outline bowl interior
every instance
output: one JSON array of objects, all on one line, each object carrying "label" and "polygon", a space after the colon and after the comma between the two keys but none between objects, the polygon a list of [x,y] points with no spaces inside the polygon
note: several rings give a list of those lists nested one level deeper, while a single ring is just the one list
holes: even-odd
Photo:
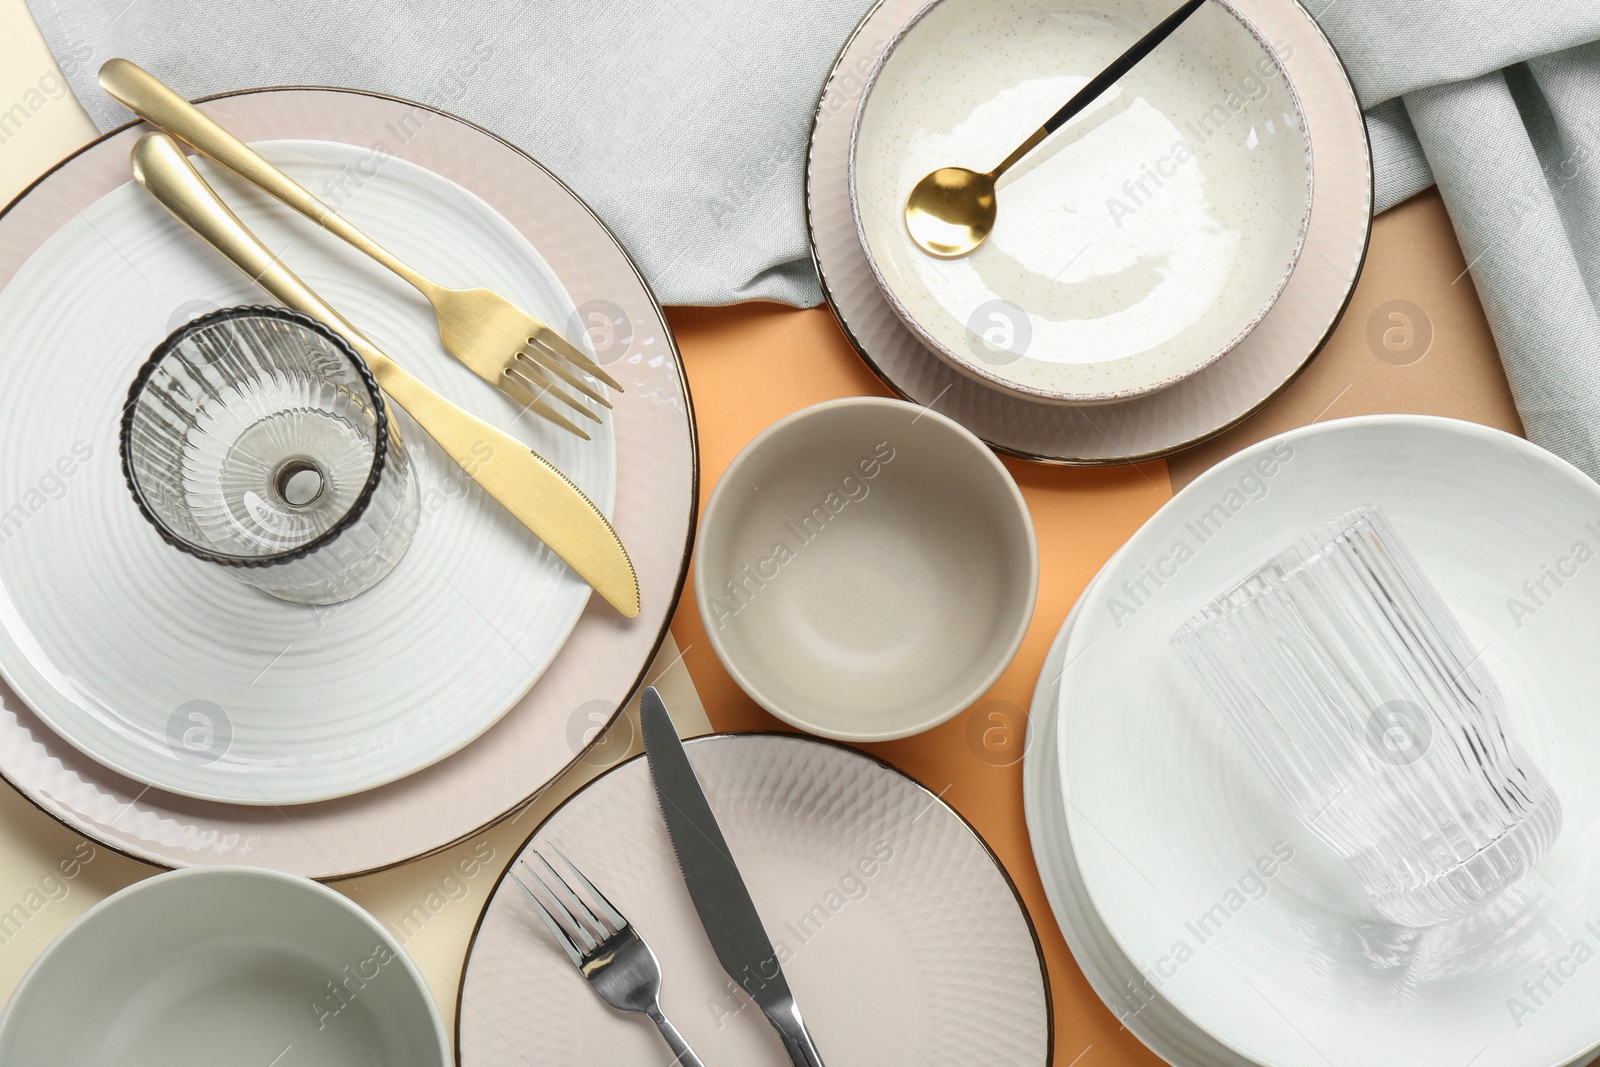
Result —
[{"label": "bowl interior", "polygon": [[1270,308],[1297,263],[1311,202],[1310,154],[1297,101],[1274,52],[1236,12],[1219,2],[1204,5],[1131,73],[999,180],[997,222],[989,240],[965,258],[940,261],[918,250],[905,232],[902,209],[915,182],[943,165],[990,171],[1090,78],[1171,11],[1171,0],[1123,0],[1083,7],[1042,0],[938,0],[923,11],[885,55],[859,107],[850,158],[852,203],[863,247],[892,306],[935,352],[967,374],[1014,392],[1061,403],[1106,400],[1147,393],[1195,372],[1235,346]]},{"label": "bowl interior", "polygon": [[128,1063],[160,1063],[176,1067],[220,1063],[271,1063],[291,1046],[294,1064],[440,1066],[444,1057],[430,994],[381,927],[309,882],[271,873],[214,867],[162,875],[124,891],[81,920],[51,946],[20,985],[0,1022],[0,1063],[53,1063],[124,1067]]},{"label": "bowl interior", "polygon": [[752,443],[722,477],[705,516],[695,578],[700,609],[715,648],[741,686],[774,714],[813,732],[850,741],[904,736],[945,720],[981,694],[1010,660],[1031,616],[1037,569],[1032,529],[1019,493],[1003,467],[975,438],[940,416],[900,401],[865,399],[822,404],[783,421]]}]

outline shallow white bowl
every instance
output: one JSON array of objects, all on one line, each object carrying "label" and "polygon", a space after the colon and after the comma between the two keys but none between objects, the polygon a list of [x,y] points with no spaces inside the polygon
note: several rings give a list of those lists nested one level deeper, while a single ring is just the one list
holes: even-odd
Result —
[{"label": "shallow white bowl", "polygon": [[248,867],[211,867],[168,872],[132,885],[91,908],[47,947],[22,980],[0,1018],[0,1062],[14,1067],[71,1063],[80,1067],[127,1067],[128,1063],[184,1067],[220,1064],[293,1064],[297,1067],[440,1067],[451,1062],[449,1042],[426,984],[394,939],[364,910],[331,889],[295,876]]},{"label": "shallow white bowl", "polygon": [[1274,48],[1225,0],[1206,4],[1129,75],[1000,179],[997,227],[986,242],[966,258],[940,261],[921,252],[906,234],[902,208],[915,182],[942,165],[989,171],[1095,74],[1171,11],[1171,0],[1125,0],[1085,10],[1051,0],[934,0],[915,16],[879,59],[857,111],[849,162],[852,211],[866,256],[891,306],[933,351],[960,372],[1010,392],[1056,403],[1096,403],[1144,395],[1196,373],[1235,347],[1271,308],[1298,261],[1311,208],[1312,159],[1298,102]]},{"label": "shallow white bowl", "polygon": [[983,694],[1010,662],[1031,618],[1037,582],[1037,550],[1027,506],[1006,469],[975,436],[941,414],[897,400],[851,397],[815,405],[780,420],[750,443],[723,474],[705,511],[695,567],[695,588],[700,612],[716,654],[745,692],[777,717],[814,734],[855,742],[886,740],[916,733],[948,720]]}]

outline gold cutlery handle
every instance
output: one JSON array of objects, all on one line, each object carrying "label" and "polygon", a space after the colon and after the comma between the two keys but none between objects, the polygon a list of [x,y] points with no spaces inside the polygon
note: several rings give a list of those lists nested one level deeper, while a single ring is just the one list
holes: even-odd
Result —
[{"label": "gold cutlery handle", "polygon": [[134,178],[167,210],[285,306],[312,317],[344,336],[367,363],[380,387],[433,437],[462,469],[537,536],[623,615],[634,618],[640,611],[638,582],[630,561],[613,528],[589,499],[559,471],[510,435],[463,410],[403,370],[322,299],[270,252],[204,181],[175,142],[164,134],[150,133],[138,140],[131,155]]},{"label": "gold cutlery handle", "polygon": [[173,135],[254,184],[377,261],[427,295],[438,286],[407,265],[332,208],[148,72],[127,59],[113,58],[100,67],[99,80],[106,92],[149,123]]}]

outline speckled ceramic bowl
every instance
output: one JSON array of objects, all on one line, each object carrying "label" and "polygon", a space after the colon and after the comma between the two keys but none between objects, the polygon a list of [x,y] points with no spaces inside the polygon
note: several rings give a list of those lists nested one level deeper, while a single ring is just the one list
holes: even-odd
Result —
[{"label": "speckled ceramic bowl", "polygon": [[902,208],[920,177],[944,165],[989,171],[1098,71],[1171,11],[1172,0],[1117,0],[1090,9],[1063,6],[1056,0],[933,0],[908,23],[877,62],[856,115],[848,168],[855,225],[876,279],[899,316],[937,354],[960,371],[989,385],[1038,400],[1074,404],[1123,400],[1171,385],[1217,360],[1240,342],[1270,309],[1298,261],[1309,219],[1313,160],[1297,101],[1274,46],[1222,0],[1205,5],[1129,75],[1005,175],[998,186],[999,215],[991,237],[967,258],[940,261],[918,250],[905,231]]}]

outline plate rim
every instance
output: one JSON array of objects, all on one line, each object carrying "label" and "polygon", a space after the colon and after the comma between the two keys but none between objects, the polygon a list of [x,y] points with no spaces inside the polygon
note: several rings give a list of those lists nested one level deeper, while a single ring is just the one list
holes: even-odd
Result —
[{"label": "plate rim", "polygon": [[[1367,219],[1362,245],[1349,285],[1325,332],[1296,368],[1274,390],[1232,420],[1182,442],[1136,454],[1101,458],[1070,457],[1037,453],[978,437],[1000,454],[1048,465],[1091,468],[1124,466],[1170,456],[1200,446],[1246,423],[1286,391],[1308,368],[1326,346],[1348,311],[1369,255],[1376,212],[1376,178],[1370,134],[1362,114],[1362,138],[1366,148],[1367,172]],[[803,187],[803,204],[808,250],[824,301],[848,343],[871,372],[900,399],[920,403],[897,384],[872,357],[840,313],[834,293],[818,256],[813,207],[812,177],[819,125],[826,96],[847,54],[869,22],[875,17],[889,0],[875,0],[840,46],[819,90],[808,129]],[[1283,0],[1304,12],[1338,64],[1346,83],[1353,87],[1348,65],[1335,45],[1299,0]]]},{"label": "plate rim", "polygon": [[[1023,800],[1030,844],[1052,914],[1086,982],[1107,1011],[1145,1047],[1167,1063],[1174,1063],[1183,1050],[1176,1047],[1175,1039],[1158,1024],[1145,1021],[1143,1008],[1123,1015],[1099,987],[1099,982],[1114,984],[1115,978],[1100,964],[1086,966],[1074,942],[1094,942],[1099,936],[1083,925],[1064,922],[1056,898],[1074,896],[1075,890],[1062,886],[1058,863],[1040,861],[1043,839],[1057,831],[1044,807],[1055,807],[1046,793],[1042,801],[1035,796],[1043,792],[1053,771],[1049,765],[1058,759],[1060,677],[1047,684],[1043,674],[1064,657],[1071,630],[1078,620],[1078,608],[1095,589],[1099,576],[1115,557],[1115,552],[1085,585],[1056,634],[1029,706],[1029,729],[1038,723],[1044,732],[1036,738],[1031,734],[1024,755]],[[1061,862],[1077,867],[1076,850],[1066,824],[1065,803],[1061,803],[1060,818],[1065,857]],[[1105,927],[1086,892],[1080,895],[1083,909],[1094,914],[1089,922]],[[1103,950],[1122,954],[1119,945],[1102,943]],[[1189,1018],[1168,1004],[1167,1008],[1186,1024]],[[1240,1061],[1231,1067],[1261,1067],[1260,1063]],[[1150,1004],[1162,1003],[1159,988],[1154,991]],[[1207,1041],[1210,1036],[1197,1028],[1194,1036]],[[1214,1066],[1223,1060],[1209,1060],[1201,1061]],[[1233,1051],[1218,1046],[1228,1057]],[[1138,970],[1130,959],[1129,968]]]},{"label": "plate rim", "polygon": [[[814,744],[842,751],[865,760],[908,781],[946,811],[954,815],[997,870],[1011,894],[1032,942],[1041,979],[1046,1027],[1046,1056],[1043,1067],[1054,1067],[1056,1042],[1055,1010],[1050,973],[1038,929],[1014,877],[976,826],[958,809],[906,771],[880,756],[862,751],[854,745],[833,739],[789,730],[766,729],[743,731],[715,731],[680,739],[685,747],[711,741],[750,737],[771,738]],[[484,921],[505,880],[511,876],[511,864],[527,850],[533,839],[555,815],[601,780],[627,766],[648,758],[642,751],[605,769],[547,812],[511,852],[511,859],[487,892],[468,939],[456,985],[457,996],[451,1033],[457,1067],[465,1067],[461,1047],[461,1023],[465,1007],[464,986]]]},{"label": "plate rim", "polygon": [[[700,497],[701,468],[698,428],[692,392],[677,340],[658,297],[631,254],[612,229],[569,184],[523,149],[483,126],[447,110],[401,96],[346,87],[305,84],[281,84],[226,91],[195,98],[194,104],[279,92],[331,92],[375,99],[419,109],[451,120],[502,145],[547,176],[581,208],[613,244],[637,280],[650,307],[664,327],[663,334],[684,399],[684,416],[690,460],[689,495],[685,539],[677,574],[659,631],[650,642],[648,653],[614,712],[586,743],[548,779],[497,815],[449,840],[419,852],[354,871],[335,871],[308,877],[321,884],[388,871],[408,863],[442,853],[498,825],[535,802],[555,782],[582,764],[640,691],[668,636],[686,585],[701,510]],[[0,768],[0,779],[31,805],[70,832],[83,836],[115,853],[167,871],[196,866],[222,866],[227,864],[192,864],[181,866],[106,841],[89,827],[77,825],[49,810],[29,791]],[[0,219],[10,214],[23,200],[80,157],[125,132],[148,124],[136,117],[91,139],[54,163],[0,207]],[[37,715],[18,694],[16,699],[33,715]],[[452,756],[446,756],[432,766],[445,764]],[[463,748],[483,740],[481,735]]]}]

